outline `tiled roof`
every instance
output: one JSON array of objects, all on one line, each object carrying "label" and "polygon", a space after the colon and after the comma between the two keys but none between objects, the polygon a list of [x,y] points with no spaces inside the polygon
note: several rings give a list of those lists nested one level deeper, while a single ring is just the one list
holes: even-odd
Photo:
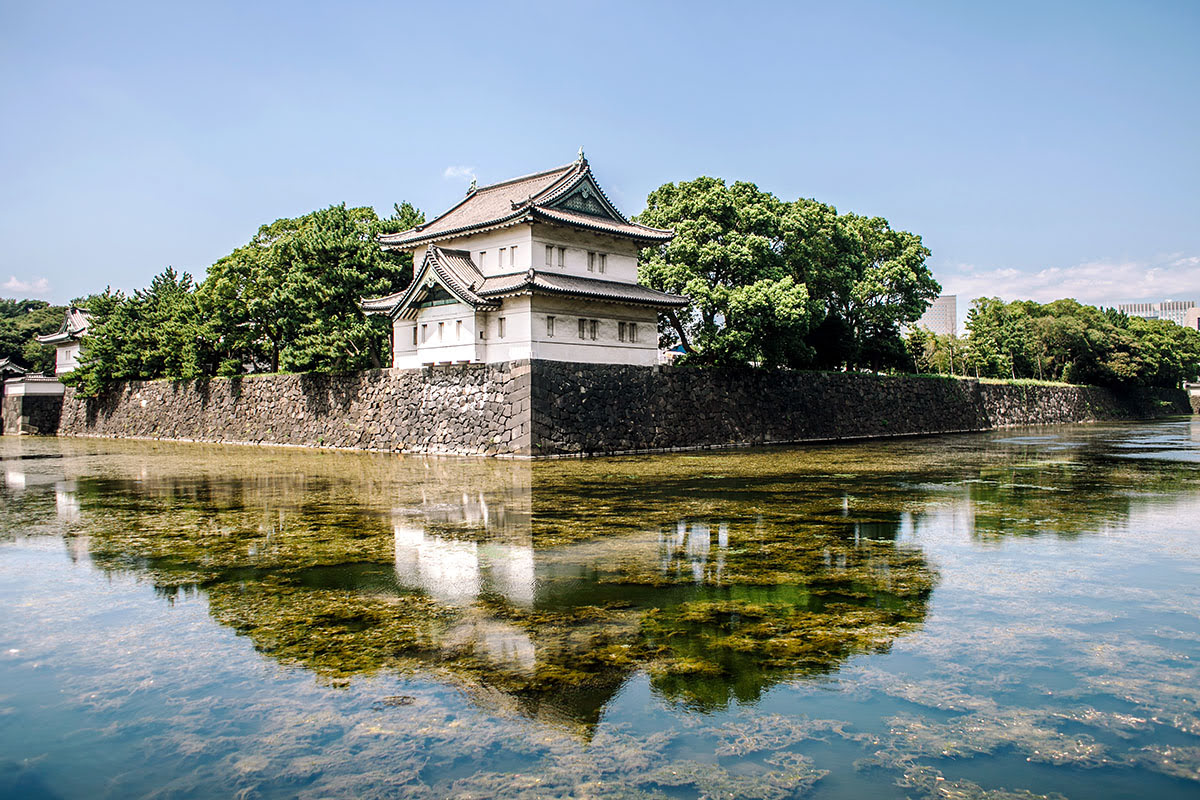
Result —
[{"label": "tiled roof", "polygon": [[0,359],[0,374],[8,373],[22,375],[28,372],[27,369],[11,361],[11,359],[6,357],[7,358]]},{"label": "tiled roof", "polygon": [[631,222],[617,222],[591,215],[559,208],[546,208],[538,207],[533,209],[534,216],[553,222],[604,232],[626,237],[638,239],[644,242],[665,242],[674,236],[673,232],[652,228]]},{"label": "tiled roof", "polygon": [[533,270],[520,274],[489,277],[479,291],[479,295],[487,297],[497,297],[529,291],[536,294],[555,294],[601,300],[669,308],[681,308],[688,304],[689,298],[656,290],[636,284]]},{"label": "tiled roof", "polygon": [[366,314],[404,312],[427,282],[428,274],[432,271],[447,290],[464,302],[475,307],[489,307],[495,304],[475,291],[486,281],[475,266],[468,252],[429,246],[424,259],[414,272],[414,279],[404,291],[378,298],[362,299],[359,305]]},{"label": "tiled roof", "polygon": [[681,308],[688,304],[689,298],[656,290],[636,284],[534,270],[485,278],[475,266],[468,252],[430,246],[422,263],[414,273],[414,279],[404,291],[382,297],[361,300],[360,306],[366,314],[388,314],[394,318],[401,316],[410,317],[416,313],[412,305],[419,297],[431,270],[451,294],[472,307],[488,309],[497,307],[499,297],[525,293],[558,295],[663,308]]},{"label": "tiled roof", "polygon": [[39,343],[48,344],[63,344],[81,339],[88,331],[91,315],[86,309],[71,307],[67,310],[64,321],[56,333],[35,337]]},{"label": "tiled roof", "polygon": [[[398,233],[381,235],[378,241],[387,249],[411,249],[421,244],[539,218],[544,220],[637,239],[644,242],[660,242],[669,240],[673,235],[672,231],[656,229],[630,222],[611,204],[595,182],[588,163],[582,156],[574,163],[542,172],[474,189],[459,203],[429,223]],[[586,179],[602,195],[596,201],[612,219],[550,207]]]}]

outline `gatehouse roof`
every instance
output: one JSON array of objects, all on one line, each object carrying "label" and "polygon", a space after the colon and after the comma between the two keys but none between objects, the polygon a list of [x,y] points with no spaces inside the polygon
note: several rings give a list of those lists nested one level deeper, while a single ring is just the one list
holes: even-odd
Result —
[{"label": "gatehouse roof", "polygon": [[403,232],[379,235],[378,240],[385,249],[410,250],[425,244],[526,222],[541,221],[575,227],[635,240],[643,246],[670,241],[674,232],[633,223],[617,210],[595,180],[588,163],[581,153],[575,163],[481,187],[472,186],[463,200],[433,220]]},{"label": "gatehouse roof", "polygon": [[57,332],[51,334],[35,336],[37,342],[44,344],[65,344],[79,340],[86,335],[89,327],[91,315],[86,309],[72,306],[68,308],[64,316],[64,320]]}]

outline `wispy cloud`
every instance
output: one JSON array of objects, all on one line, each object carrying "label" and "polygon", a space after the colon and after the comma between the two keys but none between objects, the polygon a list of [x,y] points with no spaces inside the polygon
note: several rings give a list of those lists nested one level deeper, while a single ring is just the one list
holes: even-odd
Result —
[{"label": "wispy cloud", "polygon": [[447,166],[442,174],[445,179],[460,179],[469,181],[475,179],[474,167],[468,166],[456,166]]},{"label": "wispy cloud", "polygon": [[1173,254],[1153,262],[1104,260],[1087,262],[1071,266],[1025,271],[1008,268],[981,269],[971,265],[962,265],[937,271],[945,293],[959,295],[960,305],[980,296],[997,296],[1006,300],[1031,299],[1042,303],[1062,298],[1073,298],[1085,304],[1107,306],[1128,302],[1157,301],[1168,299],[1200,301],[1200,256]]},{"label": "wispy cloud", "polygon": [[25,297],[37,297],[49,295],[50,290],[50,284],[47,278],[36,278],[29,281],[21,281],[15,276],[11,276],[2,286],[3,290]]}]

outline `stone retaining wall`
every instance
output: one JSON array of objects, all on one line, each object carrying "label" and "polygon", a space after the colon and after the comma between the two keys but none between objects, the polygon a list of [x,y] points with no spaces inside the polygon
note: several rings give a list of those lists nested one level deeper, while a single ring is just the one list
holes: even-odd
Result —
[{"label": "stone retaining wall", "polygon": [[34,434],[54,434],[60,425],[60,416],[63,406],[61,395],[4,395],[0,404],[0,433],[15,434],[21,433]]},{"label": "stone retaining wall", "polygon": [[316,446],[405,452],[538,457],[652,451],[949,432],[1191,413],[1185,392],[1123,396],[1095,387],[996,384],[936,377],[904,377],[755,370],[716,370],[522,361],[340,374],[249,376],[245,378],[128,383],[94,399],[79,398],[68,388],[58,432],[69,435]]},{"label": "stone retaining wall", "polygon": [[68,435],[312,446],[406,452],[487,455],[524,455],[529,453],[529,363],[509,363],[448,366],[413,370],[376,370],[353,373],[250,376],[242,378],[125,383],[94,399],[77,398],[68,387],[59,433]]},{"label": "stone retaining wall", "polygon": [[1185,414],[1191,412],[1182,392],[1166,393],[1163,398],[1149,394],[1120,397],[1102,388],[991,383],[951,378],[773,371],[749,369],[717,371],[667,367],[656,368],[533,361],[533,453],[539,455],[585,454],[695,448],[982,430],[1006,427]]}]

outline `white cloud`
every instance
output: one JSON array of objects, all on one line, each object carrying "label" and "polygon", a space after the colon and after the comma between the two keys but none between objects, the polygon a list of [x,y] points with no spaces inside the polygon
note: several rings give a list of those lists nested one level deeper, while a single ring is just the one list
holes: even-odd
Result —
[{"label": "white cloud", "polygon": [[36,297],[49,295],[50,290],[50,284],[47,278],[36,278],[30,281],[22,281],[15,276],[11,276],[2,286],[3,290],[24,297]]},{"label": "white cloud", "polygon": [[475,178],[474,171],[474,167],[468,166],[447,166],[442,174],[445,179],[455,179],[472,180]]},{"label": "white cloud", "polygon": [[1200,301],[1200,256],[1183,256],[1176,254],[1155,262],[1131,261],[1093,261],[1065,267],[1054,267],[1033,271],[1021,271],[1009,268],[983,269],[967,264],[941,270],[937,274],[946,294],[957,294],[963,307],[977,296],[997,296],[1006,300],[1031,299],[1042,303],[1062,298],[1073,298],[1082,303],[1101,306],[1112,306],[1127,302],[1154,302],[1167,299]]}]

